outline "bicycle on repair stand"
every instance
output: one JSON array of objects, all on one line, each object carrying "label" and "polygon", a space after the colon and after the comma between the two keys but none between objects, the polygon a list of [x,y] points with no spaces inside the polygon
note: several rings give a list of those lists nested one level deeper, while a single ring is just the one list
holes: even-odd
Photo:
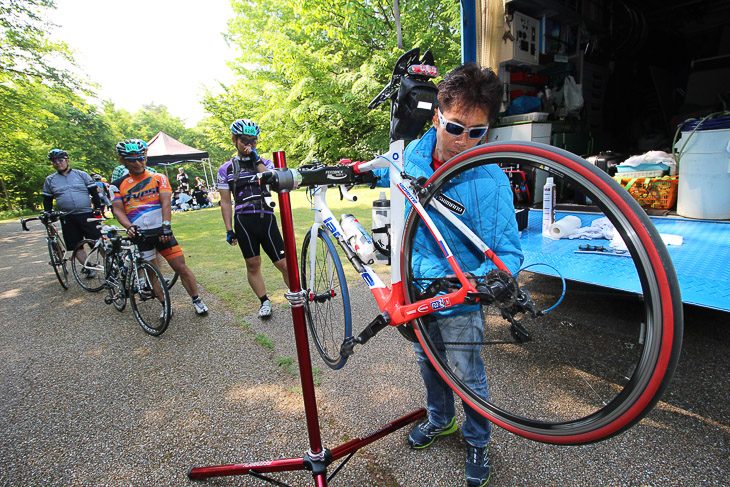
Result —
[{"label": "bicycle on repair stand", "polygon": [[[470,406],[496,424],[530,439],[557,444],[582,444],[601,440],[626,430],[650,411],[668,385],[677,362],[682,340],[682,314],[678,283],[667,250],[654,226],[634,199],[605,173],[575,155],[548,145],[528,142],[505,142],[480,145],[445,162],[431,177],[418,179],[403,171],[404,139],[415,139],[435,109],[436,89],[429,80],[436,75],[432,57],[428,51],[420,61],[417,48],[400,57],[390,82],[370,105],[391,101],[390,151],[370,161],[341,166],[312,166],[261,173],[261,183],[280,193],[306,187],[312,202],[315,221],[302,243],[300,277],[306,320],[314,342],[325,363],[334,369],[344,366],[349,357],[385,327],[396,326],[407,339],[419,341],[441,378]],[[526,268],[513,276],[486,243],[490,236],[478,235],[481,219],[492,217],[479,202],[477,188],[494,166],[545,170],[558,183],[584,193],[600,211],[584,218],[608,217],[629,250],[627,277],[637,284],[635,295],[618,297],[606,292],[585,293],[585,288],[571,281],[570,292],[556,267],[539,274]],[[391,288],[386,286],[354,244],[363,234],[348,235],[326,205],[327,188],[339,187],[344,197],[353,200],[346,189],[357,184],[374,185],[372,169],[389,167],[391,208]],[[429,314],[465,304],[479,305],[482,313],[484,341],[479,343],[490,387],[488,401],[466,384],[448,357],[448,348],[475,344],[471,342],[436,342],[429,336]],[[380,313],[356,336],[352,331],[352,309],[340,252],[358,272],[376,300]],[[554,308],[563,300],[582,311],[578,316],[558,315]],[[424,256],[443,259],[431,272],[421,264]],[[452,252],[459,242],[468,242],[469,251]],[[404,221],[406,202],[411,208]]]},{"label": "bicycle on repair stand", "polygon": [[46,230],[46,240],[50,259],[49,263],[52,267],[59,282],[64,290],[68,290],[69,284],[66,252],[67,250],[65,242],[56,228],[54,223],[67,213],[53,211],[49,212],[45,211],[38,216],[20,220],[23,231],[30,231],[27,226],[27,223],[36,220],[40,221],[44,226]]}]

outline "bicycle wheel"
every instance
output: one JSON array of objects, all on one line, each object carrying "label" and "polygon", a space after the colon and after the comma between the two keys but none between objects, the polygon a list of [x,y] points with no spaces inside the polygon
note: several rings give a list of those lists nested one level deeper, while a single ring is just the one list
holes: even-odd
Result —
[{"label": "bicycle wheel", "polygon": [[143,261],[137,263],[128,279],[130,280],[130,294],[132,309],[136,319],[144,330],[150,335],[159,336],[167,329],[170,320],[171,308],[169,293],[167,287],[159,285],[165,280],[159,270],[150,262]]},{"label": "bicycle wheel", "polygon": [[[305,315],[315,345],[326,365],[335,370],[344,366],[348,356],[343,356],[340,350],[344,340],[351,336],[351,315],[349,294],[343,268],[334,244],[323,230],[319,228],[316,244],[316,256],[310,256],[310,246],[312,242],[311,229],[304,237],[301,254],[301,288],[307,292]],[[309,268],[313,258],[314,271],[311,275],[311,282],[306,281],[311,272]]]},{"label": "bicycle wheel", "polygon": [[160,256],[155,264],[158,269],[164,277],[164,281],[168,290],[170,290],[174,287],[178,280],[179,276],[169,265],[167,261],[164,257]]},{"label": "bicycle wheel", "polygon": [[[532,336],[530,341],[510,341],[499,310],[483,307],[483,338],[470,343],[440,341],[425,319],[413,322],[418,339],[438,373],[465,402],[492,421],[513,432],[538,441],[561,444],[579,444],[597,441],[618,434],[636,423],[653,408],[670,381],[681,349],[683,321],[679,288],[670,257],[660,237],[647,215],[628,193],[603,172],[574,155],[551,146],[526,142],[507,142],[479,146],[452,159],[429,179],[427,193],[422,200],[450,248],[460,248],[452,243],[462,238],[454,225],[436,213],[430,201],[450,199],[457,218],[478,233],[479,223],[496,216],[483,213],[485,205],[473,205],[475,185],[486,187],[491,183],[481,179],[499,163],[504,167],[519,165],[522,170],[540,169],[547,172],[564,191],[577,191],[588,197],[598,211],[580,215],[585,222],[605,215],[623,240],[631,257],[574,255],[580,241],[542,239],[540,223],[523,231],[522,239],[537,238],[546,258],[566,247],[571,257],[557,257],[556,263],[583,257],[587,272],[573,276],[572,269],[565,267],[572,277],[566,298],[580,314],[559,308],[535,319],[523,318],[522,323]],[[406,301],[419,301],[419,288],[441,275],[429,275],[419,261],[424,251],[433,256],[434,247],[424,243],[421,217],[411,212],[404,235],[402,273],[404,283],[409,283]],[[489,384],[488,399],[475,392],[451,365],[449,356],[461,346],[477,347]],[[562,286],[554,271],[542,274],[522,272],[518,278],[541,308],[546,308],[560,298]],[[587,284],[602,268],[621,266],[620,273],[632,289],[628,293]],[[483,252],[457,252],[454,257],[464,271],[487,260]],[[481,237],[499,253],[495,235]]]},{"label": "bicycle wheel", "polygon": [[125,309],[127,301],[127,294],[124,285],[123,278],[121,274],[121,267],[115,259],[113,255],[107,255],[105,262],[105,271],[106,279],[104,285],[109,295],[104,299],[107,304],[111,303],[120,313]]},{"label": "bicycle wheel", "polygon": [[54,270],[56,277],[65,291],[69,288],[67,262],[65,259],[65,249],[61,243],[56,239],[48,242],[48,248],[50,259],[50,263]]},{"label": "bicycle wheel", "polygon": [[[88,239],[80,241],[73,252],[71,258],[71,266],[74,277],[80,286],[84,289],[91,292],[98,292],[104,287],[105,277],[105,261],[106,257],[104,249],[102,245],[97,245],[97,240]],[[79,261],[79,256],[83,256],[83,263]]]}]

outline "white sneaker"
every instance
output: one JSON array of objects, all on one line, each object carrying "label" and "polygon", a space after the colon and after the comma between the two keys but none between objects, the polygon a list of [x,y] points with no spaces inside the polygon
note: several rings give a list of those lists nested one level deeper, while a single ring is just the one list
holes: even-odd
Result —
[{"label": "white sneaker", "polygon": [[193,304],[195,311],[198,315],[203,315],[207,313],[208,311],[208,307],[201,301],[203,300],[198,300],[200,301],[193,302]]},{"label": "white sneaker", "polygon": [[260,317],[267,317],[271,316],[272,312],[271,304],[269,300],[266,300],[261,306],[258,313]]}]

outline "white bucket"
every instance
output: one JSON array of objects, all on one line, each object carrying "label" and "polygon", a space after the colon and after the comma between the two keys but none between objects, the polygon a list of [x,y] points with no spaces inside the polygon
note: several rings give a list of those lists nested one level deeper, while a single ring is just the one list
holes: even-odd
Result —
[{"label": "white bucket", "polygon": [[675,147],[677,151],[682,150],[679,166],[679,175],[677,209],[678,214],[685,217],[715,220],[730,219],[730,129],[721,129],[717,130],[699,130],[693,133],[686,147],[682,148],[691,132],[683,132]]}]

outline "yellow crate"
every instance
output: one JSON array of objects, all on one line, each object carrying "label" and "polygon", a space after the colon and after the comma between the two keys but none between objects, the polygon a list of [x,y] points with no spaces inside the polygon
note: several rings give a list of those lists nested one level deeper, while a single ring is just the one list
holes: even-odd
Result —
[{"label": "yellow crate", "polygon": [[675,206],[677,200],[678,176],[668,176],[652,178],[623,178],[618,175],[613,178],[622,185],[643,208],[658,209],[670,209]]}]

